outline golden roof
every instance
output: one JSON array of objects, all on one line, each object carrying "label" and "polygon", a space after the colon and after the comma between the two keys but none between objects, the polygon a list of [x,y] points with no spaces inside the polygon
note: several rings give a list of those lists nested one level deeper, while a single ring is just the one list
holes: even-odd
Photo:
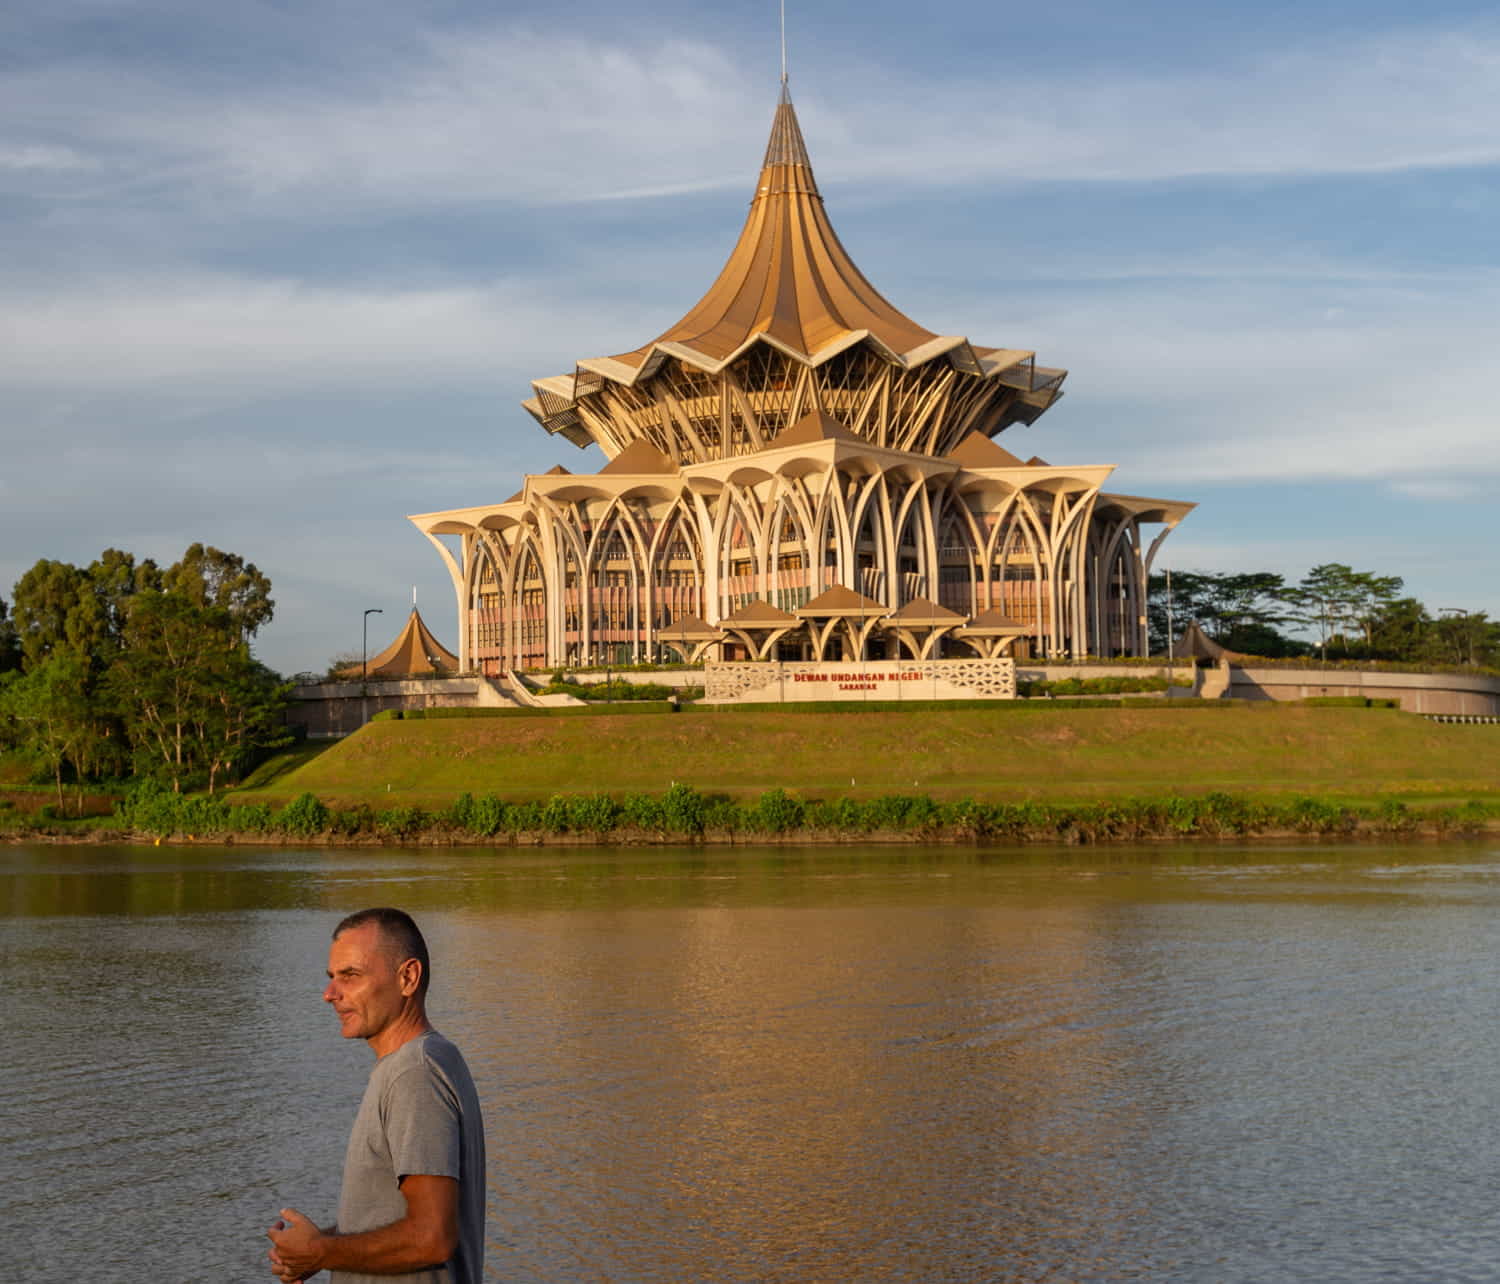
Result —
[{"label": "golden roof", "polygon": [[795,614],[799,617],[858,616],[867,617],[886,614],[889,610],[884,604],[854,591],[843,585],[835,584],[803,605],[796,608]]},{"label": "golden roof", "polygon": [[644,439],[637,439],[600,470],[600,475],[675,475],[678,471],[676,464]]},{"label": "golden roof", "polygon": [[945,625],[960,625],[966,622],[967,617],[926,598],[918,596],[910,600],[897,611],[888,616],[889,622],[909,626],[930,625],[934,627]]},{"label": "golden roof", "polygon": [[988,468],[1025,467],[1022,460],[981,433],[971,432],[952,450],[946,455],[947,459],[967,468]]},{"label": "golden roof", "polygon": [[690,613],[684,613],[676,618],[671,624],[663,626],[657,630],[657,636],[661,639],[690,641],[713,640],[721,638],[721,630],[708,624],[698,616]]},{"label": "golden roof", "polygon": [[895,356],[913,353],[940,338],[890,305],[853,263],[829,221],[789,94],[783,89],[745,226],[719,277],[695,307],[652,342],[612,360],[639,368],[657,348],[682,348],[678,354],[700,365],[726,361],[754,337],[764,336],[785,351],[809,361],[867,335]]},{"label": "golden roof", "polygon": [[446,649],[431,632],[414,605],[402,630],[391,644],[364,664],[348,664],[341,669],[338,675],[350,681],[364,673],[373,678],[430,677],[439,672],[456,673],[459,668],[459,658]]},{"label": "golden roof", "polygon": [[655,376],[671,358],[699,371],[716,375],[759,343],[813,368],[849,349],[865,344],[893,367],[909,370],[938,360],[964,374],[1008,388],[1015,405],[1005,422],[1032,420],[1056,400],[1067,371],[1038,367],[1030,350],[976,347],[963,337],[929,331],[891,304],[855,265],[828,219],[789,94],[784,85],[749,211],[738,240],[714,283],[687,315],[649,342],[626,353],[580,360],[573,373],[533,381],[536,396],[522,403],[545,427],[583,446],[596,439],[612,455],[625,443],[600,434],[579,406],[607,384],[633,387]]},{"label": "golden roof", "polygon": [[996,636],[1025,633],[1028,629],[1026,625],[1006,615],[996,608],[989,608],[980,612],[971,619],[966,626],[959,629],[958,633],[979,636]]},{"label": "golden roof", "polygon": [[721,625],[726,626],[754,629],[794,626],[799,622],[796,617],[762,599],[750,599],[732,613],[721,620]]}]

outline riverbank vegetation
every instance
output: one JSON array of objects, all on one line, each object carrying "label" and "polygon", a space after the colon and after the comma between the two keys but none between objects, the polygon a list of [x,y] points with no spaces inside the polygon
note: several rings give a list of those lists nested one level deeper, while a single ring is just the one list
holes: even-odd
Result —
[{"label": "riverbank vegetation", "polygon": [[324,845],[605,843],[756,843],[771,842],[1070,843],[1301,836],[1338,838],[1476,835],[1500,826],[1500,799],[1415,807],[1395,797],[1362,804],[1313,794],[1270,800],[1220,793],[1079,803],[1024,801],[938,800],[922,794],[881,795],[867,798],[808,798],[777,788],[743,800],[701,793],[683,784],[658,794],[558,794],[543,800],[508,801],[493,794],[463,794],[444,807],[431,809],[411,804],[330,806],[310,792],[279,806],[176,793],[150,781],[131,789],[109,821],[21,824],[0,809],[0,835],[77,839],[289,843]]}]

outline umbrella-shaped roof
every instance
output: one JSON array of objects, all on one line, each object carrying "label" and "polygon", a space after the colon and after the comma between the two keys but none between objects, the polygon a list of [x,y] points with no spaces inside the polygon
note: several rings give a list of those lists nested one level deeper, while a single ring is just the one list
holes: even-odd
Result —
[{"label": "umbrella-shaped roof", "polygon": [[[431,677],[435,671],[453,673],[459,670],[459,659],[439,642],[426,625],[414,605],[401,631],[391,644],[364,664],[362,671],[371,678]],[[343,677],[359,676],[360,666],[348,665],[342,671]]]}]

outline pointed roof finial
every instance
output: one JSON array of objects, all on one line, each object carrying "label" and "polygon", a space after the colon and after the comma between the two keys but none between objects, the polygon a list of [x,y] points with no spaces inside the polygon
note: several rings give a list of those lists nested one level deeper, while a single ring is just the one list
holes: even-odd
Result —
[{"label": "pointed roof finial", "polygon": [[786,17],[785,0],[781,0],[780,7],[781,61],[781,80],[783,99],[785,99],[788,81],[787,46],[786,37]]},{"label": "pointed roof finial", "polygon": [[787,176],[781,176],[781,181],[776,181],[777,176],[764,173],[769,166],[799,166],[801,172],[792,188],[818,194],[806,145],[790,97],[787,85],[783,83],[779,102],[774,117],[766,151],[762,161],[762,173],[757,195],[773,191],[789,190]]}]

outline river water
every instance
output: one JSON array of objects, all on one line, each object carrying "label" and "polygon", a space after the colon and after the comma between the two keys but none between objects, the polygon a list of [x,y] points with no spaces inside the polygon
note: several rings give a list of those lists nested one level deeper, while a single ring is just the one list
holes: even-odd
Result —
[{"label": "river water", "polygon": [[951,849],[261,851],[244,848],[0,848],[1,1206],[7,1281],[267,1281],[262,1230],[284,1204],[330,1219],[346,1135],[371,1059],[362,1042],[343,1043],[319,998],[329,929],[342,913],[375,902],[411,908],[432,943],[434,1021],[466,1051],[485,1105],[490,1159],[487,1279],[504,1280],[1458,1281],[1500,1279],[1500,845],[973,850]]}]

